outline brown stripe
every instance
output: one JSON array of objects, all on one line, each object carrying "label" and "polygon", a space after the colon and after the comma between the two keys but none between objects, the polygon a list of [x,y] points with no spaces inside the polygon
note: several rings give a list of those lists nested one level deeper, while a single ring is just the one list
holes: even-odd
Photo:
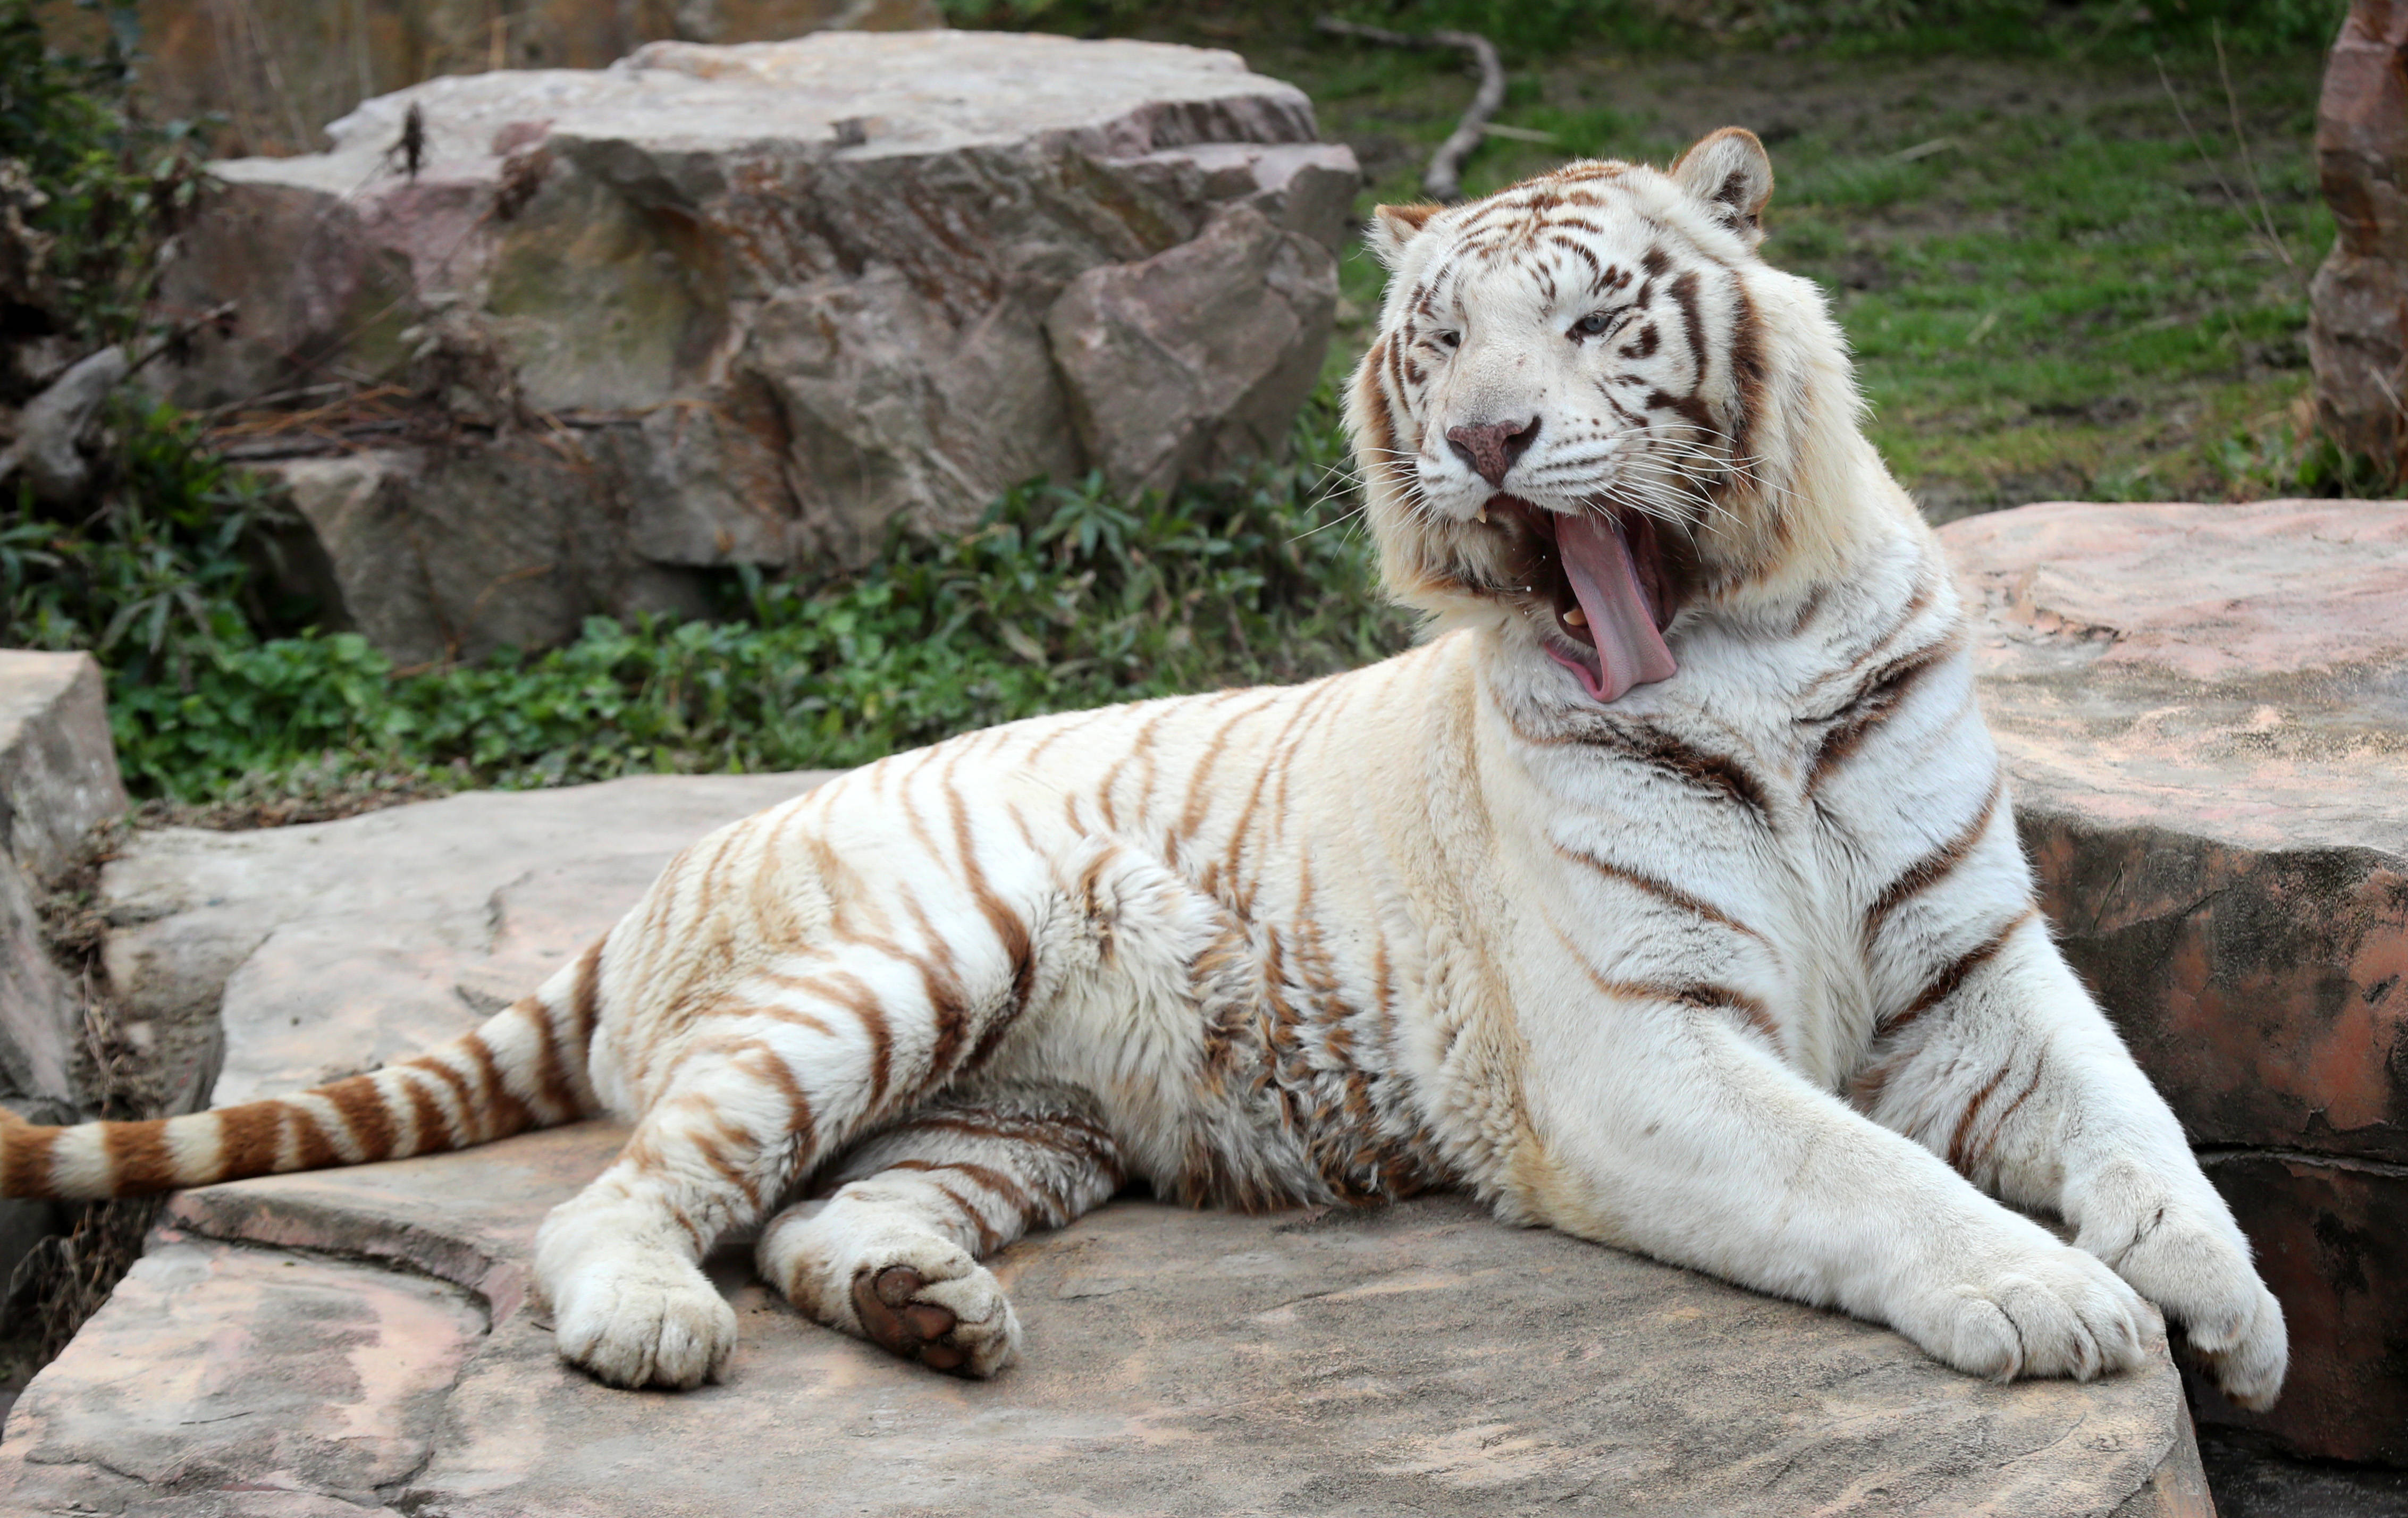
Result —
[{"label": "brown stripe", "polygon": [[[1767,386],[1767,373],[1762,350],[1759,314],[1744,285],[1734,273],[1728,279],[1728,290],[1736,307],[1727,346],[1727,357],[1735,396],[1732,411],[1729,446],[1741,473],[1751,481],[1759,479],[1756,463],[1752,458],[1751,441],[1754,419],[1762,408]],[[1778,508],[1777,501],[1766,504]]]},{"label": "brown stripe", "polygon": [[918,971],[937,1024],[937,1037],[932,1045],[924,1082],[933,1083],[951,1074],[967,1035],[970,1008],[949,947],[916,897],[906,897],[906,905],[928,945],[926,956],[907,954],[902,957]]},{"label": "brown stripe", "polygon": [[582,1050],[588,1046],[596,1023],[600,992],[600,963],[608,939],[608,935],[595,940],[579,958],[567,1010],[571,1020],[567,1034],[568,1040]]},{"label": "brown stripe", "polygon": [[[1011,967],[1010,1000],[989,1023],[976,1046],[968,1067],[976,1068],[984,1061],[1025,1008],[1033,988],[1034,960],[1027,925],[993,887],[979,859],[967,807],[949,769],[944,779],[957,850],[974,899]],[[1141,736],[1150,742],[1151,723]],[[1149,778],[1154,768],[1149,756]]]},{"label": "brown stripe", "polygon": [[456,1148],[458,1140],[442,1105],[412,1072],[402,1072],[396,1067],[396,1077],[408,1094],[412,1111],[415,1132],[413,1153],[446,1152]]},{"label": "brown stripe", "polygon": [[[1000,1120],[983,1122],[967,1117],[928,1115],[911,1118],[893,1131],[896,1134],[928,1131],[952,1133],[998,1142],[1028,1144],[1090,1162],[1099,1162],[1117,1152],[1109,1136],[1094,1126],[1068,1119],[1030,1120],[999,1126]],[[1064,1127],[1087,1135],[1089,1142],[1075,1141]]]},{"label": "brown stripe", "polygon": [[1668,1002],[1704,1010],[1735,1011],[1778,1045],[1781,1041],[1778,1024],[1762,1000],[1731,987],[1711,982],[1641,982],[1609,981],[1584,963],[1583,967],[1599,992],[1611,996],[1636,1000]]},{"label": "brown stripe", "polygon": [[1867,913],[1862,939],[1870,951],[1889,916],[1901,905],[1943,880],[1968,858],[1988,834],[2003,794],[2003,773],[1994,768],[1993,779],[1980,809],[1964,830],[1916,862],[1880,893]]},{"label": "brown stripe", "polygon": [[370,1076],[357,1076],[317,1088],[315,1092],[337,1110],[365,1163],[390,1157],[394,1150],[394,1127],[381,1093]]},{"label": "brown stripe", "polygon": [[1022,759],[1022,766],[1034,767],[1048,749],[1064,738],[1093,725],[1096,719],[1091,717],[1084,720],[1065,720]]},{"label": "brown stripe", "polygon": [[1904,1010],[1877,1023],[1877,1032],[1887,1036],[1906,1027],[1924,1013],[1956,993],[1980,967],[2000,953],[2014,934],[2038,912],[2036,907],[2029,906],[1976,946],[1945,967]]},{"label": "brown stripe", "polygon": [[738,1146],[749,1144],[749,1140],[730,1130],[723,1120],[717,1123],[718,1132],[716,1137],[696,1132],[688,1135],[688,1140],[708,1164],[724,1179],[742,1192],[748,1202],[756,1210],[761,1204],[759,1188],[752,1177],[739,1165],[728,1158],[724,1145]]},{"label": "brown stripe", "polygon": [[1670,735],[1651,729],[1630,729],[1617,720],[1602,718],[1581,722],[1575,731],[1563,738],[1535,738],[1516,730],[1527,741],[1541,744],[1571,742],[1605,749],[1656,769],[1694,788],[1716,794],[1749,809],[1759,821],[1770,821],[1770,809],[1763,785],[1733,756],[1713,753],[1694,747]]},{"label": "brown stripe", "polygon": [[552,1023],[552,1010],[538,997],[530,995],[511,1009],[531,1023],[539,1046],[534,1074],[546,1122],[563,1122],[579,1115],[580,1106],[564,1063],[561,1041]]},{"label": "brown stripe", "polygon": [[894,1162],[885,1168],[926,1173],[946,1170],[958,1172],[990,1190],[1019,1212],[1025,1224],[1032,1214],[1031,1200],[1025,1188],[1011,1177],[988,1166],[966,1161],[907,1158]]},{"label": "brown stripe", "polygon": [[[296,1157],[294,1168],[316,1171],[341,1164],[341,1158],[314,1110],[293,1101],[276,1102],[286,1128],[294,1136]],[[279,1157],[280,1167],[282,1147],[280,1143]]]},{"label": "brown stripe", "polygon": [[136,1122],[110,1122],[101,1124],[101,1138],[111,1167],[109,1189],[112,1196],[147,1195],[175,1188],[179,1183],[166,1138],[166,1119]]},{"label": "brown stripe", "polygon": [[1681,888],[1660,879],[1621,866],[1585,852],[1556,844],[1557,852],[1604,877],[1630,886],[1665,902],[1762,942],[1763,935],[1728,915],[1720,909]]},{"label": "brown stripe", "polygon": [[2006,1075],[2006,1067],[2000,1067],[1969,1102],[1960,1118],[1949,1145],[1948,1161],[1951,1167],[1962,1173],[1965,1167],[1965,1146],[1971,1128],[1980,1110]]},{"label": "brown stripe", "polygon": [[[771,972],[761,977],[782,988],[818,995],[852,1013],[868,1038],[871,1057],[871,1087],[868,1104],[873,1110],[882,1104],[890,1084],[893,1044],[892,1031],[880,998],[872,987],[853,971],[838,969],[809,977],[791,977]],[[888,946],[894,958],[908,959],[905,955]]]},{"label": "brown stripe", "polygon": [[489,1134],[481,1121],[484,1111],[472,1087],[465,1075],[430,1053],[398,1062],[397,1067],[425,1070],[450,1086],[457,1100],[466,1127],[466,1131],[452,1130],[448,1120],[446,1127],[454,1134],[454,1147],[480,1142],[499,1135]]},{"label": "brown stripe", "polygon": [[982,1212],[964,1196],[953,1188],[932,1179],[930,1184],[956,1207],[979,1229],[980,1246],[975,1253],[982,1257],[992,1253],[1002,1243],[1002,1237],[989,1223]]},{"label": "brown stripe", "polygon": [[1684,330],[1692,359],[1692,395],[1703,387],[1707,375],[1709,357],[1698,303],[1698,277],[1696,270],[1685,270],[1667,285],[1666,292],[1681,309]]},{"label": "brown stripe", "polygon": [[0,1169],[0,1191],[9,1197],[36,1198],[53,1196],[52,1150],[64,1128],[53,1126],[10,1123],[5,1132],[5,1167]]},{"label": "brown stripe", "polygon": [[215,1179],[227,1180],[256,1177],[276,1171],[283,1123],[282,1103],[274,1101],[255,1101],[215,1111],[219,1126],[219,1157]]},{"label": "brown stripe", "polygon": [[796,1138],[796,1158],[800,1168],[807,1169],[817,1160],[817,1126],[808,1096],[784,1058],[765,1042],[734,1061],[738,1067],[779,1088],[788,1106],[787,1131]]},{"label": "brown stripe", "polygon": [[517,1133],[529,1125],[529,1114],[523,1103],[509,1090],[498,1060],[480,1031],[473,1030],[457,1039],[458,1046],[467,1052],[477,1067],[485,1089],[486,1109],[494,1118],[498,1129],[493,1136],[496,1138]]},{"label": "brown stripe", "polygon": [[1228,743],[1231,732],[1238,723],[1266,709],[1270,701],[1265,700],[1226,717],[1215,729],[1209,744],[1191,772],[1181,817],[1172,834],[1178,837],[1193,837],[1201,824],[1214,794],[1208,786],[1208,782]]},{"label": "brown stripe", "polygon": [[1987,1160],[2015,1112],[2033,1093],[2041,1081],[2044,1067],[2044,1054],[2037,1059],[2034,1071],[2028,1084],[1987,1126],[1985,1133],[1979,1144],[1968,1156],[1968,1168],[1978,1167]]},{"label": "brown stripe", "polygon": [[1890,663],[1867,681],[1842,709],[1832,726],[1826,731],[1810,765],[1804,789],[1810,799],[1840,764],[1856,752],[1871,731],[1896,712],[1928,673],[1951,662],[1960,645],[1960,635],[1954,636]]}]

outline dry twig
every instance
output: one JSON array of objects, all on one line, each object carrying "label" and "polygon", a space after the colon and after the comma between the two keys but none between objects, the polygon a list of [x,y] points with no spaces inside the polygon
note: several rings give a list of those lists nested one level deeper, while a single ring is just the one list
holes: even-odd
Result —
[{"label": "dry twig", "polygon": [[1316,21],[1316,28],[1326,34],[1380,45],[1414,50],[1451,49],[1468,53],[1480,72],[1480,83],[1473,99],[1455,129],[1433,154],[1423,176],[1423,191],[1434,199],[1451,204],[1461,200],[1460,172],[1464,162],[1483,139],[1489,117],[1504,104],[1506,77],[1495,46],[1479,34],[1440,28],[1423,36],[1323,16]]}]

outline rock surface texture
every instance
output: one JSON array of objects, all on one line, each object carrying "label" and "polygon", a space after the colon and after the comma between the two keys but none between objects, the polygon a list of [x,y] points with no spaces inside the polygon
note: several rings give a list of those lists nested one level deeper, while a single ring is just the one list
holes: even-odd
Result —
[{"label": "rock surface texture", "polygon": [[[1357,175],[1348,149],[1319,143],[1307,97],[1224,52],[1137,42],[936,31],[832,34],[737,48],[655,42],[604,71],[502,72],[440,79],[372,101],[333,125],[327,154],[220,164],[227,186],[191,232],[164,298],[179,310],[235,309],[169,382],[187,404],[253,403],[238,451],[277,465],[330,558],[347,617],[396,659],[411,661],[560,640],[589,613],[694,604],[695,570],[734,564],[860,563],[896,518],[934,531],[962,527],[1015,482],[1102,469],[1116,486],[1168,485],[1186,473],[1276,448],[1317,374],[1336,304],[1336,257]],[[415,172],[400,144],[413,111],[424,131]]]},{"label": "rock surface texture", "polygon": [[1248,1217],[1124,1201],[998,1257],[1028,1336],[1026,1363],[983,1384],[941,1378],[804,1321],[750,1281],[740,1251],[718,1261],[744,1334],[724,1383],[676,1396],[610,1391],[561,1366],[527,1282],[528,1243],[543,1211],[601,1168],[621,1135],[590,1124],[445,1157],[204,1189],[177,1197],[149,1256],[13,1410],[0,1449],[0,1508],[298,1518],[366,1511],[484,1516],[601,1513],[939,1515],[1025,1512],[1192,1514],[1848,1513],[2204,1518],[2210,1511],[2175,1374],[2168,1361],[2105,1382],[1992,1384],[1946,1372],[1895,1335],[1545,1231],[1508,1229],[1455,1198],[1354,1212]]},{"label": "rock surface texture", "polygon": [[2292,1364],[2283,1400],[2269,1415],[2249,1415],[2201,1391],[2200,1416],[2272,1434],[2300,1454],[2408,1465],[2408,505],[2279,500],[2245,507],[2039,505],[1952,523],[1941,535],[1985,621],[1978,650],[1985,710],[2010,764],[2019,821],[2062,942],[2174,1110],[2252,1239],[2290,1325]]},{"label": "rock surface texture", "polygon": [[89,654],[0,651],[0,1100],[62,1116],[77,1103],[71,1056],[80,1029],[79,1006],[47,952],[35,905],[35,894],[75,861],[91,829],[125,812],[127,806],[107,719],[103,673]]},{"label": "rock surface texture", "polygon": [[[90,832],[128,809],[107,719],[103,671],[89,654],[0,650],[0,1102],[35,1122],[72,1120],[81,1105],[74,1056],[81,1032],[81,1000],[57,967],[45,939],[36,895],[79,861]],[[50,1202],[0,1198],[0,1281],[10,1280],[18,1265],[55,1228],[60,1213]]]},{"label": "rock surface texture", "polygon": [[2408,204],[2401,192],[2408,179],[2408,6],[2394,0],[2354,0],[2328,62],[2318,110],[2316,138],[2321,193],[2336,220],[2336,242],[2313,281],[2310,340],[2319,425],[2346,449],[2397,473],[2408,463]]}]

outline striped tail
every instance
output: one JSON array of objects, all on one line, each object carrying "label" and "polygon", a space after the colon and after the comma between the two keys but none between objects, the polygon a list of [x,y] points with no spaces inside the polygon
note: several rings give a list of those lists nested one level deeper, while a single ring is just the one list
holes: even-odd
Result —
[{"label": "striped tail", "polygon": [[587,1050],[595,1024],[602,942],[598,940],[538,991],[491,1018],[477,1029],[415,1057],[297,1094],[166,1119],[51,1126],[31,1124],[0,1107],[0,1196],[89,1199],[141,1195],[254,1176],[358,1164],[464,1148],[598,1112],[587,1070]]}]

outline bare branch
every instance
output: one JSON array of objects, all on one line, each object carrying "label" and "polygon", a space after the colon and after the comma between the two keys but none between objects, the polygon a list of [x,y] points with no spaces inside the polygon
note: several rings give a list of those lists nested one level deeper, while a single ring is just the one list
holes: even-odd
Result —
[{"label": "bare branch", "polygon": [[1483,139],[1489,117],[1504,105],[1506,75],[1494,45],[1478,34],[1447,29],[1435,30],[1426,36],[1407,34],[1324,16],[1316,20],[1316,29],[1326,34],[1389,47],[1415,50],[1450,49],[1468,53],[1480,72],[1480,82],[1473,99],[1453,132],[1431,156],[1423,178],[1423,190],[1433,199],[1451,204],[1463,199],[1460,178],[1463,163]]}]

